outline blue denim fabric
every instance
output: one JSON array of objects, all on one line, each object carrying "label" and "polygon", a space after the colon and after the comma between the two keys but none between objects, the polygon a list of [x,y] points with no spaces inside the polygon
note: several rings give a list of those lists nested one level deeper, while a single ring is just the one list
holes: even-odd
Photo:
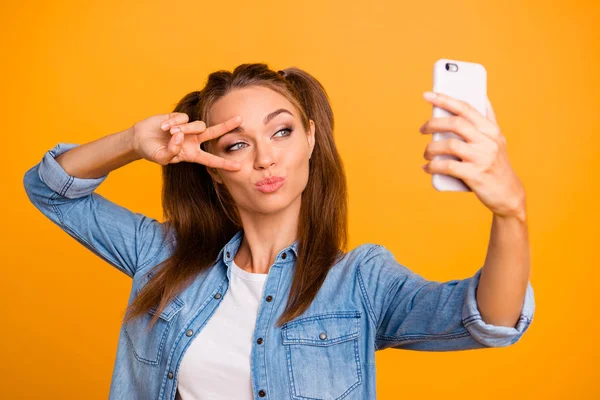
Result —
[{"label": "blue denim fabric", "polygon": [[[279,252],[268,274],[264,289],[264,301],[258,313],[251,354],[253,398],[284,399],[376,399],[375,351],[389,348],[428,351],[449,351],[508,346],[518,341],[532,322],[535,305],[533,290],[529,282],[520,318],[516,327],[495,326],[484,322],[478,310],[475,294],[481,271],[466,279],[443,282],[428,281],[397,262],[391,252],[381,245],[366,243],[350,251],[333,267],[311,306],[305,313],[280,328],[275,327],[275,321],[283,311],[291,283],[299,243],[295,242]],[[167,231],[164,224],[111,202],[93,191],[107,178],[82,179],[69,176],[53,158],[78,144],[59,143],[45,154],[40,162],[24,173],[24,185],[29,199],[44,215],[96,255],[132,278],[132,287],[128,304],[153,275],[152,267],[167,258],[175,245],[174,235]],[[207,322],[227,293],[231,263],[240,245],[243,233],[241,229],[222,249],[214,266],[200,275],[164,309],[157,323],[148,334],[143,330],[157,309],[150,309],[146,316],[121,325],[109,399],[175,399],[179,366],[187,347]]]}]

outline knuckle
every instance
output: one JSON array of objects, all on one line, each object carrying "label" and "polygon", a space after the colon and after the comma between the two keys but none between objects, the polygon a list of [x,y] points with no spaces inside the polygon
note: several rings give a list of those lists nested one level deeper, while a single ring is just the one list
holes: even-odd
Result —
[{"label": "knuckle", "polygon": [[449,122],[452,127],[457,128],[460,126],[460,117],[456,116],[453,116],[449,118]]},{"label": "knuckle", "polygon": [[477,186],[481,186],[484,181],[483,176],[482,174],[477,172],[478,173],[474,173],[470,178],[471,182],[475,185]]},{"label": "knuckle", "polygon": [[435,143],[437,143],[438,142],[433,142],[428,145],[427,145],[423,154],[423,157],[428,160],[432,159],[434,153],[435,147]]},{"label": "knuckle", "polygon": [[499,143],[495,141],[491,141],[490,147],[493,153],[497,152],[499,149]]},{"label": "knuckle", "polygon": [[449,150],[454,151],[458,151],[460,148],[460,144],[458,139],[453,138],[449,140],[447,145]]},{"label": "knuckle", "polygon": [[206,125],[203,121],[199,120],[192,122],[194,130],[203,131],[206,129]]}]

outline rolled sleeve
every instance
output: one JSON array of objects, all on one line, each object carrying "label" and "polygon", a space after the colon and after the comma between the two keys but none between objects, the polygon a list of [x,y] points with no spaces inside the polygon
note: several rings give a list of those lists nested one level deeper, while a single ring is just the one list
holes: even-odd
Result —
[{"label": "rolled sleeve", "polygon": [[91,193],[107,178],[108,174],[97,178],[78,178],[68,174],[55,159],[55,157],[73,148],[78,146],[78,144],[62,143],[58,143],[55,147],[47,151],[41,160],[38,172],[40,179],[53,190],[62,196],[72,199],[83,197]]},{"label": "rolled sleeve", "polygon": [[534,292],[530,282],[528,282],[524,301],[520,317],[515,327],[499,326],[485,323],[482,318],[477,303],[476,292],[480,279],[482,268],[477,271],[470,281],[468,286],[462,311],[463,323],[475,340],[487,346],[494,347],[499,347],[508,346],[517,342],[527,330],[532,322],[535,308]]}]

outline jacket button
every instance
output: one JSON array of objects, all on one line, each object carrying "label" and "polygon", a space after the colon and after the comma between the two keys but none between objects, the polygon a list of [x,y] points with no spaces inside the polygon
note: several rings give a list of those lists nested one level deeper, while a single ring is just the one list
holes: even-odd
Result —
[{"label": "jacket button", "polygon": [[229,259],[230,256],[230,252],[227,252],[226,255]]},{"label": "jacket button", "polygon": [[168,374],[168,378],[171,379],[173,379],[173,375],[174,376],[172,372],[169,372]]},{"label": "jacket button", "polygon": [[263,342],[263,338],[258,338],[257,341],[258,344],[262,344]]},{"label": "jacket button", "polygon": [[193,330],[189,329],[186,331],[186,335],[189,337],[192,336],[193,332]]},{"label": "jacket button", "polygon": [[328,337],[327,336],[325,332],[321,332],[319,336],[320,338],[320,339],[324,340]]},{"label": "jacket button", "polygon": [[272,296],[270,295],[269,294],[266,298],[267,303],[268,302],[271,302],[272,300]]},{"label": "jacket button", "polygon": [[259,397],[265,397],[266,393],[264,390],[259,390],[258,395],[259,393]]},{"label": "jacket button", "polygon": [[221,297],[221,295],[222,294],[218,293],[214,295],[215,300],[216,299],[220,299]]},{"label": "jacket button", "polygon": [[284,253],[282,255],[282,259],[286,259],[287,255],[288,254]]}]

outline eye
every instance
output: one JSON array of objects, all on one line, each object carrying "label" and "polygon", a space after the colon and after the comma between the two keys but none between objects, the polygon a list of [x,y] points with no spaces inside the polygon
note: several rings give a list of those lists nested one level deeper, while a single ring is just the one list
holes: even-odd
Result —
[{"label": "eye", "polygon": [[289,127],[286,128],[282,129],[277,132],[276,132],[275,136],[276,135],[280,132],[288,131],[287,132],[287,134],[283,137],[291,135],[292,129]]},{"label": "eye", "polygon": [[[238,142],[233,144],[225,149],[226,152],[236,151],[236,150],[240,149],[240,147],[236,148],[237,147],[235,146],[247,144],[243,142]],[[292,131],[291,127],[286,127],[276,132],[274,136],[280,133],[281,132],[288,132],[284,135],[280,136],[281,137],[286,137],[291,135]]]}]

